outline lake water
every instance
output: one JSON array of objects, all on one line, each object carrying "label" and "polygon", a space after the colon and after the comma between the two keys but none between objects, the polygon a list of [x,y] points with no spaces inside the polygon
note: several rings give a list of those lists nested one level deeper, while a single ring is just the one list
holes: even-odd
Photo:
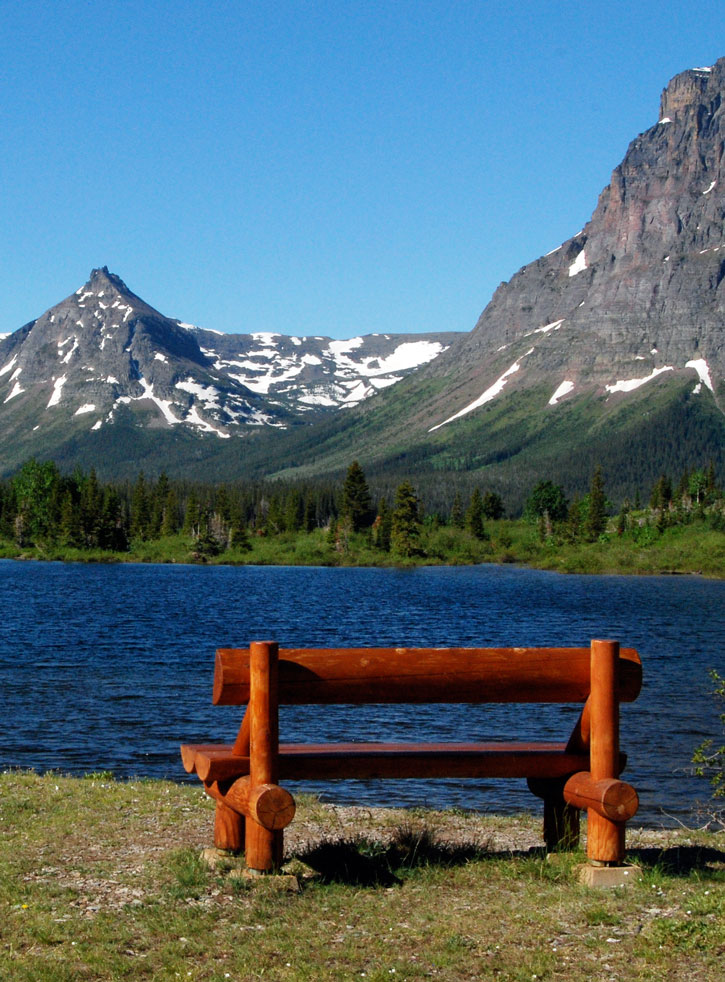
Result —
[{"label": "lake water", "polygon": [[[568,576],[505,566],[425,568],[415,570],[66,564],[0,561],[0,768],[17,767],[75,773],[109,770],[119,777],[150,776],[186,781],[177,749],[181,742],[232,742],[242,710],[210,705],[215,648],[247,645],[251,639],[274,639],[282,646],[441,646],[588,645],[591,637],[615,638],[641,652],[644,688],[637,702],[622,706],[622,748],[630,756],[625,776],[640,793],[639,822],[664,825],[690,816],[699,799],[708,800],[709,786],[689,773],[692,751],[706,736],[718,736],[717,707],[710,693],[709,667],[724,670],[725,582],[689,577]],[[574,725],[579,707],[444,707],[284,707],[280,730],[285,740],[538,738],[565,740]],[[490,811],[540,810],[523,781],[340,782],[303,786],[332,801],[385,805],[460,805]]]}]

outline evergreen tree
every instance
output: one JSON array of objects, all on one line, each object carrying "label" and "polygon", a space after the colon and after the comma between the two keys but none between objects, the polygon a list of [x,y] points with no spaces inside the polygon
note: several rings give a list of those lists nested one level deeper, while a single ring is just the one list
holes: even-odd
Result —
[{"label": "evergreen tree", "polygon": [[378,508],[378,513],[373,524],[373,545],[377,548],[383,551],[390,551],[391,541],[392,513],[388,506],[386,498],[382,498],[379,503]]},{"label": "evergreen tree", "polygon": [[74,548],[82,548],[84,541],[81,526],[80,516],[71,491],[67,489],[62,498],[59,522],[58,539],[63,546]]},{"label": "evergreen tree", "polygon": [[151,515],[149,497],[144,474],[140,472],[133,490],[131,504],[131,537],[143,540],[148,539],[151,531]]},{"label": "evergreen tree", "polygon": [[163,536],[171,536],[176,534],[179,529],[179,509],[177,493],[174,488],[170,488],[167,493],[163,507],[160,534]]},{"label": "evergreen tree", "polygon": [[476,539],[483,540],[486,536],[483,519],[483,500],[480,492],[477,487],[472,494],[469,506],[466,513],[466,528]]},{"label": "evergreen tree", "polygon": [[271,497],[267,511],[265,526],[267,534],[274,535],[284,531],[284,514],[279,496],[275,494]]},{"label": "evergreen tree", "polygon": [[21,545],[50,539],[56,526],[57,516],[54,505],[57,501],[56,489],[61,477],[55,464],[49,461],[41,463],[34,459],[25,463],[12,482],[17,504],[17,514],[15,522],[16,537]]},{"label": "evergreen tree", "polygon": [[596,541],[606,528],[607,522],[607,505],[601,469],[598,465],[592,477],[588,499],[588,510],[584,528],[585,536],[589,542]]},{"label": "evergreen tree", "polygon": [[285,503],[284,516],[284,525],[287,531],[296,532],[300,530],[302,526],[304,516],[302,498],[298,489],[291,489],[287,494]]},{"label": "evergreen tree", "polygon": [[461,500],[459,492],[456,492],[453,503],[450,516],[450,523],[453,528],[463,529],[465,526],[465,518],[463,513]]},{"label": "evergreen tree", "polygon": [[98,545],[98,533],[101,517],[103,498],[103,493],[99,485],[95,469],[91,468],[87,478],[81,480],[80,487],[80,521],[85,545],[92,547]]},{"label": "evergreen tree", "polygon": [[163,534],[162,529],[164,522],[164,517],[170,492],[170,483],[166,474],[163,471],[159,476],[150,498],[150,502],[149,507],[150,511],[149,532],[150,537],[156,538]]},{"label": "evergreen tree", "polygon": [[663,509],[668,508],[673,496],[672,485],[670,478],[662,473],[653,487],[650,498],[650,507],[654,509]]},{"label": "evergreen tree", "polygon": [[419,541],[421,524],[420,513],[420,502],[414,489],[408,480],[397,487],[391,521],[391,545],[396,552],[405,557],[409,557],[419,552]]},{"label": "evergreen tree", "polygon": [[502,499],[496,492],[488,491],[483,497],[483,513],[484,517],[490,520],[500,520],[504,515],[505,511]]},{"label": "evergreen tree", "polygon": [[307,533],[311,533],[317,526],[317,502],[310,492],[305,499],[303,527]]},{"label": "evergreen tree", "polygon": [[536,521],[545,515],[553,522],[565,521],[568,513],[568,505],[563,488],[559,485],[554,485],[549,479],[538,483],[533,489],[525,505],[524,514],[529,521]]},{"label": "evergreen tree", "polygon": [[128,551],[128,527],[123,504],[117,491],[111,487],[105,487],[103,494],[103,500],[101,512],[101,517],[98,530],[98,545],[103,549],[120,552]]},{"label": "evergreen tree", "polygon": [[699,505],[703,503],[705,499],[707,486],[707,476],[703,470],[699,469],[692,472],[689,482],[689,491],[693,502]]},{"label": "evergreen tree", "polygon": [[342,514],[350,517],[353,531],[358,532],[372,523],[371,497],[368,485],[363,471],[358,461],[354,460],[348,469],[342,491]]},{"label": "evergreen tree", "polygon": [[582,518],[582,502],[575,496],[569,508],[565,531],[566,539],[571,542],[577,542],[581,538],[583,521]]},{"label": "evergreen tree", "polygon": [[189,497],[187,502],[182,530],[185,535],[191,535],[193,539],[198,536],[200,529],[200,522],[201,518],[198,498],[193,491]]}]

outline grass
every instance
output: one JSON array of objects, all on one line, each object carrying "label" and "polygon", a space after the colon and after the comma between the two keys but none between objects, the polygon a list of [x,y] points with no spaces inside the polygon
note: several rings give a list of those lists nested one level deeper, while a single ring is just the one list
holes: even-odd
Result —
[{"label": "grass", "polygon": [[200,860],[199,849],[211,841],[214,806],[197,787],[152,781],[117,783],[104,774],[73,778],[11,771],[0,776],[0,979],[68,982],[85,979],[224,980],[416,979],[593,980],[719,980],[725,949],[725,854],[722,834],[680,830],[630,831],[630,855],[642,866],[642,876],[627,889],[588,890],[577,881],[582,854],[557,855],[548,860],[538,847],[538,820],[525,816],[506,818],[456,812],[338,810],[304,798],[287,836],[288,848],[318,874],[303,880],[300,892],[283,892],[274,878],[251,883],[228,872],[212,870]]},{"label": "grass", "polygon": [[130,552],[120,553],[72,549],[51,545],[24,549],[6,540],[0,540],[0,558],[14,558],[93,562],[216,563],[234,565],[377,566],[458,565],[489,563],[510,563],[567,573],[601,574],[608,573],[630,574],[695,573],[716,578],[725,577],[725,534],[702,522],[668,528],[659,534],[653,527],[638,543],[629,534],[620,538],[613,531],[601,541],[568,543],[558,538],[543,542],[536,526],[522,520],[501,520],[486,522],[487,539],[479,540],[465,531],[446,526],[425,526],[421,533],[419,555],[405,559],[373,547],[365,533],[351,535],[345,549],[330,542],[326,529],[318,529],[310,533],[284,533],[272,536],[250,536],[250,548],[243,550],[233,548],[213,557],[202,558],[194,554],[189,537],[181,534],[151,541],[134,541]]}]

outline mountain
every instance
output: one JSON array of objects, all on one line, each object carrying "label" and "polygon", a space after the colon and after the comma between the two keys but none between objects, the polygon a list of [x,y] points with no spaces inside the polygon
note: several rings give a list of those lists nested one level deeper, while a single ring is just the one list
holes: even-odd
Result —
[{"label": "mountain", "polygon": [[473,329],[416,375],[344,421],[325,425],[317,435],[313,461],[307,461],[305,434],[290,437],[290,457],[303,462],[284,474],[307,474],[341,467],[353,454],[369,467],[386,473],[414,468],[419,476],[462,470],[492,484],[523,488],[542,476],[559,480],[573,490],[585,490],[595,463],[602,463],[618,493],[631,493],[666,469],[670,473],[714,459],[722,474],[725,430],[725,234],[725,58],[711,67],[693,69],[676,76],[662,93],[658,121],[632,142],[583,230],[500,285]]},{"label": "mountain", "polygon": [[264,334],[220,335],[166,318],[130,292],[120,280],[102,268],[78,292],[0,343],[0,451],[4,473],[34,453],[68,464],[91,464],[116,476],[141,468],[221,481],[244,475],[301,478],[340,473],[357,457],[380,488],[407,476],[450,497],[451,481],[495,487],[514,508],[537,480],[553,479],[570,493],[586,491],[594,466],[602,464],[608,493],[615,499],[646,489],[663,471],[674,477],[711,459],[725,477],[725,172],[725,58],[713,66],[681,72],[663,91],[655,124],[633,140],[583,230],[500,285],[469,335],[370,335],[345,342]]},{"label": "mountain", "polygon": [[[255,431],[296,426],[340,408],[355,405],[445,350],[455,335],[370,335],[340,342],[325,337],[303,338],[269,334],[227,335],[194,327],[164,316],[133,293],[120,278],[104,268],[93,270],[88,282],[69,297],[0,342],[0,472],[7,473],[32,454],[69,463],[97,462],[97,467],[134,471],[146,459],[179,472],[179,455],[200,461],[219,458],[217,443],[235,437],[249,438]],[[226,454],[239,467],[244,450],[237,445]]]}]

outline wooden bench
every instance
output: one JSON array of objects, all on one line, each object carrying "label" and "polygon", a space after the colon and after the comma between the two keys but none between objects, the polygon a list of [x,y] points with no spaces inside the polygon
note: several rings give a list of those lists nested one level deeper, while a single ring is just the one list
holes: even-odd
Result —
[{"label": "wooden bench", "polygon": [[[641,687],[641,662],[635,649],[621,649],[616,641],[594,640],[588,648],[391,648],[279,649],[275,642],[255,642],[247,649],[221,649],[216,652],[213,704],[247,706],[235,744],[182,745],[182,759],[187,772],[197,774],[216,803],[214,842],[218,848],[244,853],[248,868],[267,871],[278,867],[282,859],[284,827],[294,818],[294,798],[278,784],[282,780],[526,777],[531,790],[544,801],[544,839],[549,850],[576,845],[579,838],[579,809],[588,809],[587,854],[594,864],[617,865],[623,861],[625,822],[637,812],[638,800],[634,788],[618,779],[626,759],[619,752],[619,702],[636,700]],[[566,742],[279,744],[278,705],[282,704],[379,704],[383,703],[582,703],[584,708]],[[535,707],[522,707],[522,711],[535,715]]]}]

